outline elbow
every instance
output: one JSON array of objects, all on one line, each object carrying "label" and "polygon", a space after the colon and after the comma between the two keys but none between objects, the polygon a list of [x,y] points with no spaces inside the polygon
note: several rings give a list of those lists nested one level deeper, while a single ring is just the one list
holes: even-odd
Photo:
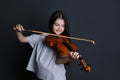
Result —
[{"label": "elbow", "polygon": [[27,43],[28,42],[26,38],[26,37],[22,38],[19,38],[19,41],[22,43]]}]

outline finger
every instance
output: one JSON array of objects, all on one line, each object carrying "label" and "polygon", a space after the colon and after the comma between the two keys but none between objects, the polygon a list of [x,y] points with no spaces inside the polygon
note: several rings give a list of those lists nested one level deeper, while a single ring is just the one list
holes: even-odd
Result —
[{"label": "finger", "polygon": [[16,27],[20,27],[20,24],[17,24]]},{"label": "finger", "polygon": [[73,56],[73,53],[75,52],[70,52],[70,55]]},{"label": "finger", "polygon": [[70,54],[71,58],[75,59],[74,52],[70,52]]},{"label": "finger", "polygon": [[75,58],[78,59],[80,56],[79,55]]},{"label": "finger", "polygon": [[21,26],[22,31],[24,31],[26,30],[22,27],[24,26]]},{"label": "finger", "polygon": [[77,52],[74,53],[75,59],[78,59],[79,57],[79,53]]},{"label": "finger", "polygon": [[74,52],[74,56],[77,56],[79,54],[76,52]]},{"label": "finger", "polygon": [[73,54],[74,59],[77,59],[78,54],[79,53],[75,52]]},{"label": "finger", "polygon": [[20,25],[18,24],[17,23],[16,28],[14,28],[16,31],[21,32],[22,30]]}]

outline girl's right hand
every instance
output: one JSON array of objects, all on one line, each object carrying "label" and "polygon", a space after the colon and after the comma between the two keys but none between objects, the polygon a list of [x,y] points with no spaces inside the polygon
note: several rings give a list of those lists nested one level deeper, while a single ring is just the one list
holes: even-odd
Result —
[{"label": "girl's right hand", "polygon": [[15,30],[18,32],[22,32],[26,30],[24,28],[21,24],[17,24],[15,28]]}]

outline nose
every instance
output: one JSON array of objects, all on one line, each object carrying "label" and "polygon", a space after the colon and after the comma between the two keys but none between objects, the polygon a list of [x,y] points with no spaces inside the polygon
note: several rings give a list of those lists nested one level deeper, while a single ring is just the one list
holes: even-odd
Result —
[{"label": "nose", "polygon": [[61,24],[58,28],[60,31],[62,28]]}]

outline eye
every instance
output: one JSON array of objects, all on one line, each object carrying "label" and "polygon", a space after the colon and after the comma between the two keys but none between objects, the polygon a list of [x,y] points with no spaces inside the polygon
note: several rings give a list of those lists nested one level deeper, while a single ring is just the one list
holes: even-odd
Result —
[{"label": "eye", "polygon": [[55,23],[55,26],[59,26],[59,24]]}]

